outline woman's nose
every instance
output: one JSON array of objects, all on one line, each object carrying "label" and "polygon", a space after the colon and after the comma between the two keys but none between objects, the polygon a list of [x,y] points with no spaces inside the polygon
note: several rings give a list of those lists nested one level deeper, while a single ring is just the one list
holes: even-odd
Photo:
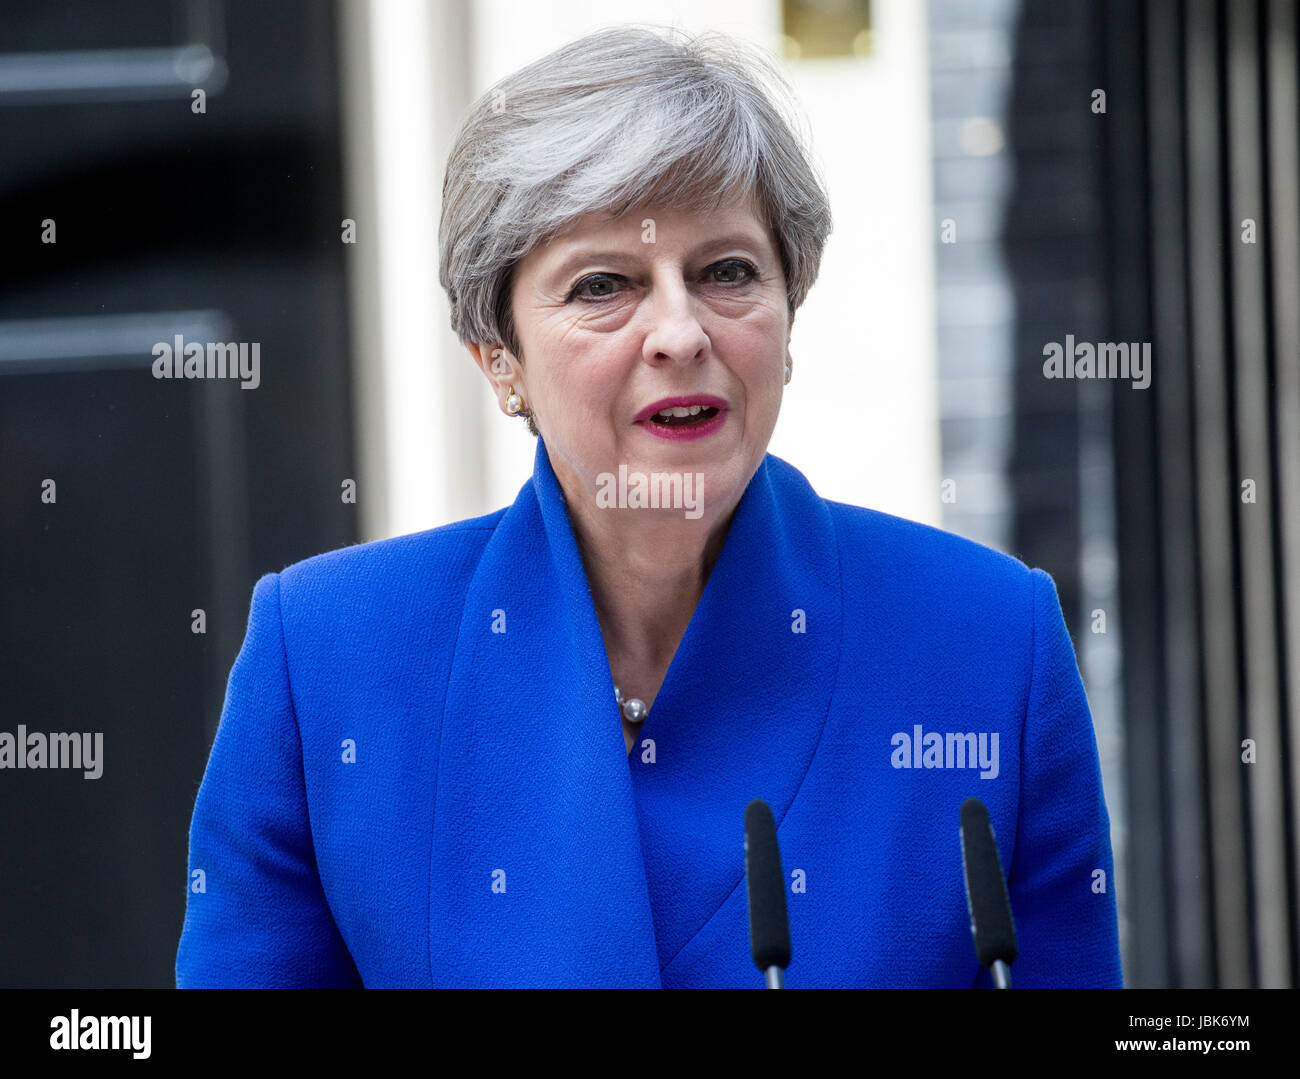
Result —
[{"label": "woman's nose", "polygon": [[674,280],[666,281],[656,280],[648,302],[650,309],[650,323],[643,350],[646,361],[652,363],[672,362],[684,365],[701,361],[707,354],[710,342],[700,320],[697,302],[678,273]]}]

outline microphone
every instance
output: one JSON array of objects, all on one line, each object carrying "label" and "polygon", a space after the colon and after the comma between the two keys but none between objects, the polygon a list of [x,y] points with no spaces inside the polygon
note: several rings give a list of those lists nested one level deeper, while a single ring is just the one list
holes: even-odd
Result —
[{"label": "microphone", "polygon": [[791,954],[785,892],[785,877],[782,869],[774,819],[770,806],[760,798],[748,803],[745,813],[745,868],[752,957],[759,970],[765,973],[767,988],[784,988],[783,971],[789,963]]},{"label": "microphone", "polygon": [[979,799],[972,797],[963,802],[960,812],[960,834],[965,888],[975,952],[981,965],[990,969],[996,988],[1011,988],[1010,967],[1017,957],[1016,935],[998,850],[987,809]]}]

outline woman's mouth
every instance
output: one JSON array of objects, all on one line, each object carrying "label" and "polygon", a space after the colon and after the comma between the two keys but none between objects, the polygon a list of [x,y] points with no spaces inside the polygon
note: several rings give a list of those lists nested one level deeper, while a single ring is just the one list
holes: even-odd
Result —
[{"label": "woman's mouth", "polygon": [[649,422],[658,426],[673,428],[697,426],[710,420],[718,415],[719,409],[712,406],[693,405],[684,407],[678,406],[661,410],[650,417]]},{"label": "woman's mouth", "polygon": [[706,437],[722,429],[727,423],[728,410],[726,398],[701,393],[662,398],[646,406],[636,417],[635,424],[655,437],[664,440],[692,440]]},{"label": "woman's mouth", "polygon": [[637,425],[655,437],[666,440],[693,440],[707,437],[722,429],[726,423],[728,412],[726,408],[710,405],[687,405],[668,407],[658,410]]}]

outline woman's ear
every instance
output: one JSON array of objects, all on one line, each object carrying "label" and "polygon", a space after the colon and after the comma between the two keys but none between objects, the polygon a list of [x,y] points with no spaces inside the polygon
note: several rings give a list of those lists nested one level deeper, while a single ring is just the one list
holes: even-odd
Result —
[{"label": "woman's ear", "polygon": [[[525,390],[522,367],[508,349],[498,344],[483,344],[475,342],[466,342],[466,346],[477,364],[488,379],[498,400],[499,408],[508,415],[518,414],[523,405]],[[518,395],[513,412],[508,403],[512,394]]]},{"label": "woman's ear", "polygon": [[502,381],[521,380],[522,370],[513,356],[500,344],[485,344],[471,341],[465,344],[472,357],[488,379],[494,383]]}]

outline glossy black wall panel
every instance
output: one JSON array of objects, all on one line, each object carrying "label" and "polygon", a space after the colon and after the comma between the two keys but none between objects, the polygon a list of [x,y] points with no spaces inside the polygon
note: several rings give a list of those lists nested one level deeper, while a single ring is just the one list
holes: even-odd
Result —
[{"label": "glossy black wall panel", "polygon": [[[340,502],[340,482],[354,476],[349,362],[337,64],[333,5],[312,3],[28,4],[0,2],[0,419],[0,731],[87,732],[102,734],[103,776],[94,780],[65,769],[0,769],[0,985],[170,986],[185,900],[188,821],[257,577],[298,559],[357,540],[356,507]],[[244,390],[237,379],[155,379],[153,347],[178,335],[185,341],[257,344],[259,383]],[[191,632],[195,609],[204,611],[206,633]],[[205,112],[193,109],[193,89],[206,89]]]}]

